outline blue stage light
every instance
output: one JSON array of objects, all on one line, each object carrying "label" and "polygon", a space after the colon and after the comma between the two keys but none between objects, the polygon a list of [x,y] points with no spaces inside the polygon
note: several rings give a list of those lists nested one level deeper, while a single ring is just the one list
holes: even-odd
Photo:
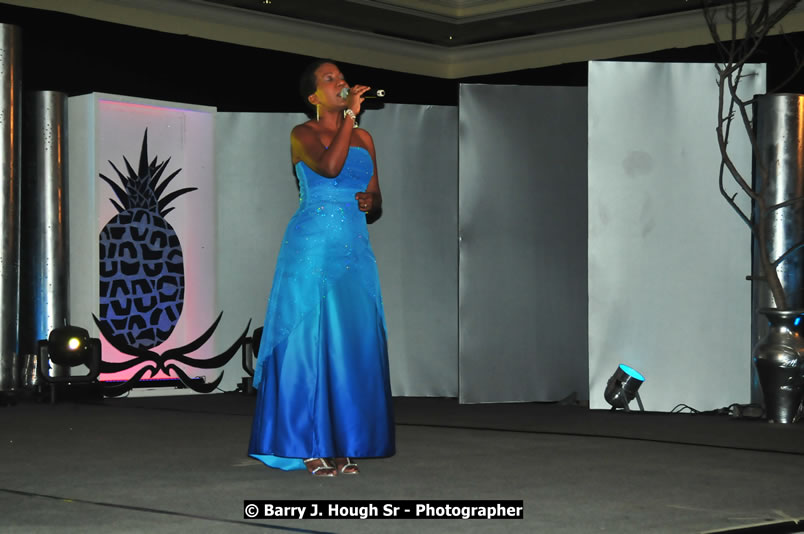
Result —
[{"label": "blue stage light", "polygon": [[631,367],[624,364],[620,364],[619,367],[629,375],[638,380],[644,382],[645,379],[643,375]]},{"label": "blue stage light", "polygon": [[608,381],[604,393],[604,399],[611,405],[613,409],[621,408],[629,411],[629,402],[636,397],[640,410],[644,410],[641,399],[637,391],[646,378],[639,372],[633,368],[624,364],[620,364],[615,372]]}]

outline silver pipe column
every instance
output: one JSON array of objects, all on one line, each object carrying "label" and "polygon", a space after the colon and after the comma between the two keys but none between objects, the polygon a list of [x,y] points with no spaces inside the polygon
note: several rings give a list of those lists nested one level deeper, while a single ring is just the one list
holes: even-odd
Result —
[{"label": "silver pipe column", "polygon": [[[758,147],[763,159],[768,166],[768,183],[756,183],[762,195],[771,206],[804,195],[804,95],[792,94],[772,94],[758,97],[756,111],[756,130]],[[804,241],[804,203],[800,202],[775,211],[772,215],[766,236],[771,261],[775,260],[796,244]],[[804,249],[800,249],[781,263],[777,269],[781,283],[788,297],[788,309],[804,308]],[[757,289],[756,297],[759,307],[775,308],[776,304],[767,285],[763,281]],[[755,273],[761,269],[755,257]],[[756,172],[755,181],[761,177]]]},{"label": "silver pipe column", "polygon": [[18,316],[19,259],[20,210],[21,108],[21,29],[12,25],[0,24],[0,237],[0,332],[0,392],[12,391],[17,386]]},{"label": "silver pipe column", "polygon": [[[804,95],[794,94],[770,94],[757,97],[754,109],[755,131],[759,150],[763,160],[768,166],[768,183],[760,183],[761,175],[755,170],[754,174],[755,186],[771,206],[804,195]],[[804,240],[804,202],[799,202],[775,211],[768,226],[766,236],[770,259],[774,261],[790,248]],[[804,309],[804,249],[799,249],[784,260],[777,269],[781,283],[786,292],[788,309]],[[753,325],[752,345],[756,344],[768,331],[768,320],[756,310],[763,308],[775,308],[776,304],[768,286],[759,276],[761,269],[755,248],[753,267]],[[761,397],[757,377],[752,376],[752,401],[758,402]]]},{"label": "silver pipe column", "polygon": [[[36,376],[30,374],[35,367],[29,364],[34,357],[38,340],[47,338],[51,330],[64,324],[68,320],[69,252],[67,208],[67,155],[66,138],[67,96],[63,93],[51,91],[37,91],[25,94],[23,138],[22,230],[20,290],[20,354],[25,356],[25,378],[35,382]],[[66,369],[53,366],[50,376],[64,376]]]}]

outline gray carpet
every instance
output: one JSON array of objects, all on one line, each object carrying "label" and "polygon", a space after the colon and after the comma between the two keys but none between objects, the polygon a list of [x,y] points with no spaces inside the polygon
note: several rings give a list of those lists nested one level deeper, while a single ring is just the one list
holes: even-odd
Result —
[{"label": "gray carpet", "polygon": [[[254,398],[233,393],[149,398],[107,399],[100,404],[20,402],[0,409],[2,445],[0,484],[0,531],[17,533],[78,532],[162,533],[251,531],[366,533],[424,532],[667,533],[700,532],[804,517],[804,424],[777,425],[725,416],[591,411],[583,407],[548,404],[459,405],[453,398],[395,398],[398,453],[392,458],[362,460],[360,476],[316,479],[303,472],[274,471],[246,456]],[[525,518],[500,520],[422,519],[260,519],[244,519],[243,500],[434,500],[523,500]]]}]

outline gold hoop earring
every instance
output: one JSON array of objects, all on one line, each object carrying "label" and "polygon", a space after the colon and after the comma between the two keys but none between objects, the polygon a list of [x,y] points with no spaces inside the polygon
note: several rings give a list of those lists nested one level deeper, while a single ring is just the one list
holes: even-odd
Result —
[{"label": "gold hoop earring", "polygon": [[317,103],[316,108],[316,120],[318,123],[319,119],[319,106]]}]

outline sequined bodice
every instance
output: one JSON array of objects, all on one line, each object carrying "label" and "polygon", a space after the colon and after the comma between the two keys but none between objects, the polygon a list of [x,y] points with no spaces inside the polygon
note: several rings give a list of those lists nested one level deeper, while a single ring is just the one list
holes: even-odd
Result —
[{"label": "sequined bodice", "polygon": [[356,206],[355,193],[365,191],[373,173],[373,163],[369,153],[365,148],[352,146],[349,150],[346,161],[339,175],[333,178],[327,178],[316,173],[303,162],[296,163],[296,173],[299,180],[300,196],[300,210],[306,210],[312,208],[318,208],[322,204],[352,204]]}]

